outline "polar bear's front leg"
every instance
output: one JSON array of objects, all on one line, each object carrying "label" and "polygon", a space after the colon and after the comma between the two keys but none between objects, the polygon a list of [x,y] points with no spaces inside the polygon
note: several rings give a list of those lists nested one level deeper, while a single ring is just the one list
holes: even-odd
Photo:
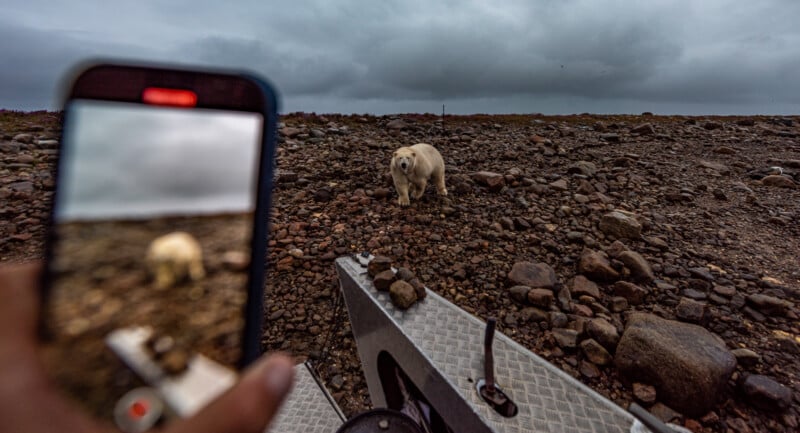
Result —
[{"label": "polar bear's front leg", "polygon": [[410,204],[409,195],[409,184],[407,179],[401,178],[395,178],[394,181],[396,190],[399,196],[398,201],[399,206],[407,206]]},{"label": "polar bear's front leg", "polygon": [[415,183],[414,185],[413,198],[418,199],[420,199],[424,193],[425,189],[427,185],[427,181],[423,178],[419,183]]},{"label": "polar bear's front leg", "polygon": [[154,274],[155,284],[157,289],[162,290],[169,288],[176,284],[178,277],[174,268],[174,264],[166,262],[161,262],[156,265]]},{"label": "polar bear's front leg", "polygon": [[188,265],[188,270],[189,276],[192,281],[199,281],[205,277],[205,271],[202,262],[202,258],[198,257],[194,257]]},{"label": "polar bear's front leg", "polygon": [[434,174],[434,182],[436,186],[438,194],[442,196],[447,196],[447,190],[445,185],[444,174],[443,172],[439,172]]}]

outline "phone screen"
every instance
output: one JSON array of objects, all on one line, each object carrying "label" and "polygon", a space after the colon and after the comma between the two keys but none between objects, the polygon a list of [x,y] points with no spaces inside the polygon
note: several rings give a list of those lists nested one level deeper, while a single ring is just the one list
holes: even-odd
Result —
[{"label": "phone screen", "polygon": [[181,377],[197,354],[233,369],[240,362],[260,154],[264,119],[260,113],[193,108],[173,108],[131,103],[77,99],[68,103],[60,158],[49,269],[49,292],[43,315],[44,332],[49,336],[45,356],[48,369],[59,386],[96,415],[110,420],[115,404],[128,391],[143,384],[122,352],[137,345],[168,376]]}]

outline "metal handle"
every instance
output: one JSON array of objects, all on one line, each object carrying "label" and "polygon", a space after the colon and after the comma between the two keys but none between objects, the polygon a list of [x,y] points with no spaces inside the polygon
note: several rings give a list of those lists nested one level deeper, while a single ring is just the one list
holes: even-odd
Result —
[{"label": "metal handle", "polygon": [[484,370],[485,375],[484,379],[479,380],[477,384],[477,389],[480,395],[496,412],[505,417],[512,417],[516,415],[518,411],[516,404],[496,385],[494,376],[493,341],[496,324],[496,319],[492,317],[487,320],[487,324],[484,341]]},{"label": "metal handle", "polygon": [[496,390],[494,378],[494,371],[493,353],[492,349],[494,333],[496,324],[496,318],[490,317],[487,321],[487,325],[485,333],[484,346],[484,364],[485,374],[484,376],[486,392],[493,394]]}]

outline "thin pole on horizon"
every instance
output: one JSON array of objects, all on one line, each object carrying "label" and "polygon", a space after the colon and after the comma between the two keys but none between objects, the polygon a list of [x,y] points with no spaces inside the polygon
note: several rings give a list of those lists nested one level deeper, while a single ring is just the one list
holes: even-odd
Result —
[{"label": "thin pole on horizon", "polygon": [[442,129],[442,134],[443,136],[446,135],[445,124],[445,104],[443,104],[442,107],[442,117],[441,121],[442,125],[441,131]]}]

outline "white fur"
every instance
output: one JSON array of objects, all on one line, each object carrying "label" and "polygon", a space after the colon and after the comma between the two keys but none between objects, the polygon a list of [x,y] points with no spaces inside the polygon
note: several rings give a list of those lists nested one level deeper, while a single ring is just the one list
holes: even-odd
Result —
[{"label": "white fur", "polygon": [[440,153],[430,144],[419,143],[409,147],[402,147],[395,151],[391,161],[390,168],[395,187],[399,196],[398,202],[401,207],[410,205],[409,192],[411,192],[414,199],[419,199],[423,195],[428,181],[432,179],[439,195],[447,196],[444,177],[445,167]]},{"label": "white fur", "polygon": [[206,275],[203,266],[203,256],[201,246],[190,234],[183,232],[173,232],[155,239],[151,243],[147,252],[146,260],[149,271],[153,275],[157,289],[165,289],[171,287],[185,280],[198,281]]}]

